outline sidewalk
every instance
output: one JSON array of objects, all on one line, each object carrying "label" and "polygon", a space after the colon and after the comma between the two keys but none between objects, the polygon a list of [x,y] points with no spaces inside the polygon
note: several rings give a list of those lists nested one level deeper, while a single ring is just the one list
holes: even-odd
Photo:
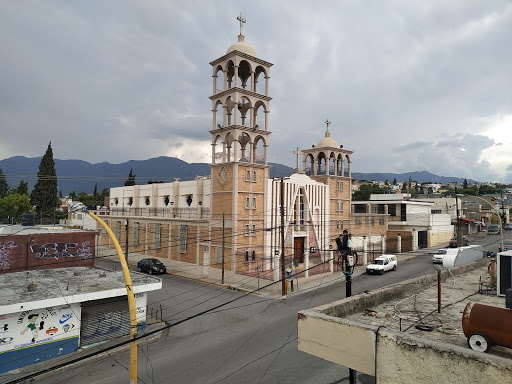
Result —
[{"label": "sidewalk", "polygon": [[[250,292],[255,291],[259,288],[262,289],[254,293],[273,298],[282,298],[282,284],[280,281],[274,282],[274,271],[265,271],[261,272],[259,278],[252,273],[251,275],[241,274],[236,274],[231,271],[225,271],[224,275],[224,284],[221,283],[221,277],[222,271],[218,268],[193,264],[172,260],[165,258],[158,258],[166,267],[167,273],[189,279],[237,290],[244,292]],[[300,277],[296,276],[293,278],[294,292],[288,292],[292,295],[299,294],[303,292],[336,283],[345,281],[345,277],[342,271],[337,272],[336,259],[334,261],[334,272],[327,272],[316,274],[312,274],[308,277]],[[412,252],[407,252],[396,254],[399,264],[409,259],[423,255],[433,254],[442,246],[438,246],[430,248],[425,248]],[[117,261],[118,257],[115,249],[100,247],[97,257]],[[129,253],[128,258],[128,265],[136,268],[137,262],[144,258],[153,258],[153,256],[136,253]],[[356,277],[365,273],[365,267],[360,265],[356,267],[352,276]]]}]

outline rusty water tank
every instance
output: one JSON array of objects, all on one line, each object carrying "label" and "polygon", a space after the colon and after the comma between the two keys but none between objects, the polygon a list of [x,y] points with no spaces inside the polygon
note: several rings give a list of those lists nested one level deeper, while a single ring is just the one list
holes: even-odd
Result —
[{"label": "rusty water tank", "polygon": [[482,352],[488,352],[493,344],[509,348],[512,348],[512,310],[470,302],[465,307],[462,318],[462,326],[464,334],[468,339],[468,344],[471,349]]}]

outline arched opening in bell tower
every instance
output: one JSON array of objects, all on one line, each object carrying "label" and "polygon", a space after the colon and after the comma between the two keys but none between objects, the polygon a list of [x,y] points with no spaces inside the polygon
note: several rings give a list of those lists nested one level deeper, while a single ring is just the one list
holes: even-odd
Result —
[{"label": "arched opening in bell tower", "polygon": [[235,148],[236,142],[232,133],[228,133],[226,136],[225,140],[226,146],[225,161],[228,162],[234,162],[235,160]]},{"label": "arched opening in bell tower", "polygon": [[215,70],[213,79],[214,95],[225,90],[225,77],[223,69],[221,65],[218,65]]},{"label": "arched opening in bell tower", "polygon": [[224,123],[224,107],[221,101],[219,99],[215,104],[213,111],[213,129],[215,129],[223,127]]},{"label": "arched opening in bell tower", "polygon": [[335,170],[336,162],[335,153],[333,152],[332,151],[329,157],[329,161],[328,174],[331,175],[335,175]]},{"label": "arched opening in bell tower", "polygon": [[235,69],[234,62],[231,60],[229,60],[227,64],[226,71],[226,88],[224,89],[231,89],[233,86],[234,88],[234,75]]},{"label": "arched opening in bell tower", "polygon": [[262,94],[264,94],[265,86],[265,78],[267,75],[266,70],[261,66],[257,66],[255,70],[254,79],[254,87],[253,91]]},{"label": "arched opening in bell tower", "polygon": [[338,176],[342,176],[342,171],[344,162],[343,161],[343,157],[340,153],[337,158],[336,167],[336,175]]},{"label": "arched opening in bell tower", "polygon": [[238,113],[238,125],[246,126],[249,127],[251,122],[250,115],[251,114],[247,112],[250,111],[252,106],[250,101],[247,97],[243,96],[238,101],[237,111]]},{"label": "arched opening in bell tower", "polygon": [[317,175],[322,175],[326,174],[327,165],[327,159],[324,152],[320,152],[318,155],[317,162],[318,169],[317,170]]},{"label": "arched opening in bell tower", "polygon": [[243,162],[251,162],[251,157],[250,144],[251,140],[249,135],[248,134],[244,132],[239,137],[239,143],[240,149],[238,152],[238,161]]},{"label": "arched opening in bell tower", "polygon": [[248,61],[244,60],[243,60],[239,62],[238,73],[238,77],[239,79],[238,86],[244,89],[251,89],[250,82],[251,84],[250,78],[251,80],[251,67]]},{"label": "arched opening in bell tower", "polygon": [[312,154],[308,154],[306,157],[305,162],[305,174],[309,176],[313,175],[314,173],[314,158]]},{"label": "arched opening in bell tower", "polygon": [[255,105],[254,110],[253,124],[253,128],[261,129],[262,130],[266,130],[265,121],[265,113],[266,109],[265,105],[262,101],[258,101]]},{"label": "arched opening in bell tower", "polygon": [[254,162],[260,164],[266,164],[266,143],[264,137],[263,137],[259,135],[255,137],[254,142]]}]

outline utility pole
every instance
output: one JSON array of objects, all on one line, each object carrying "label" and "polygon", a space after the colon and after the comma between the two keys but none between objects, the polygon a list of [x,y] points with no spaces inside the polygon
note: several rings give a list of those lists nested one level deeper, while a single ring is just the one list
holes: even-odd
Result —
[{"label": "utility pole", "polygon": [[455,187],[456,208],[457,222],[456,229],[457,247],[462,247],[463,245],[463,237],[461,233],[460,226],[460,219],[458,202],[458,198],[457,187]]},{"label": "utility pole", "polygon": [[223,211],[222,218],[222,272],[221,283],[224,284],[225,264],[225,215]]},{"label": "utility pole", "polygon": [[280,183],[280,204],[281,226],[281,264],[282,290],[282,294],[284,297],[286,293],[285,278],[285,256],[284,254],[285,250],[284,239],[285,241],[284,228],[284,180],[282,177]]},{"label": "utility pole", "polygon": [[[346,296],[347,298],[351,296],[351,281],[353,270],[357,262],[357,253],[353,252],[353,243],[350,235],[347,230],[343,230],[342,238],[338,237],[336,239],[337,246],[342,258],[343,262],[343,270],[345,274],[346,280]],[[357,371],[349,367],[349,384],[356,384],[357,376]]]},{"label": "utility pole", "polygon": [[501,190],[501,196],[502,220],[501,225],[502,227],[505,223],[506,225],[506,216],[504,207],[503,194],[503,190]]}]

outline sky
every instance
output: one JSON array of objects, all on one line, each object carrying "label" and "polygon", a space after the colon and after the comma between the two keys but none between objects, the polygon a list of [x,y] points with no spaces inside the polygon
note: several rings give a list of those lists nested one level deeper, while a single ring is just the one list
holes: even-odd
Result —
[{"label": "sky", "polygon": [[238,15],[243,11],[245,41],[254,48],[259,58],[271,62],[269,127],[270,131],[269,161],[296,167],[295,148],[309,148],[324,137],[326,119],[330,119],[331,136],[346,149],[353,150],[352,172],[405,172],[426,170],[437,175],[463,177],[480,181],[512,183],[512,1],[446,0],[245,1],[139,1],[123,0],[97,1],[26,1],[0,1],[0,159],[19,155],[29,157],[42,156],[51,140],[55,158],[117,163],[168,155],[190,162],[211,162],[211,110],[212,76],[210,62],[224,55],[239,33]]}]

